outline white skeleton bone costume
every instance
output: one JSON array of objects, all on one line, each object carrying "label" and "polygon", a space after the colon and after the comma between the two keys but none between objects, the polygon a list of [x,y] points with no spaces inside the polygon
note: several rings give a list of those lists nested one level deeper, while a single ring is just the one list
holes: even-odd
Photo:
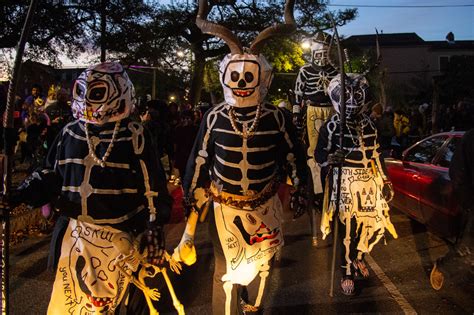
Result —
[{"label": "white skeleton bone costume", "polygon": [[[210,228],[214,244],[215,266],[213,294],[213,314],[241,314],[242,310],[254,310],[259,308],[265,288],[270,267],[269,262],[283,242],[281,227],[281,204],[276,193],[279,183],[281,168],[286,167],[296,187],[304,181],[304,154],[298,143],[296,131],[281,109],[263,102],[272,79],[272,69],[264,57],[258,53],[263,40],[278,33],[294,31],[293,11],[294,1],[288,1],[285,10],[285,24],[274,26],[262,32],[245,52],[237,38],[228,29],[205,20],[207,12],[207,1],[202,0],[196,22],[203,32],[215,35],[224,39],[232,50],[220,64],[220,78],[224,92],[225,102],[209,110],[204,117],[189,159],[183,184],[186,194],[199,205],[203,203],[202,199],[210,195],[213,201],[213,210]],[[188,220],[188,226],[182,240],[174,254],[186,262],[184,247],[193,245],[194,230],[189,227],[196,223],[196,213],[192,211]],[[247,290],[248,297],[242,300],[245,306],[240,307],[242,290]],[[188,264],[195,261],[194,250],[188,250],[193,257]],[[206,194],[201,193],[209,186],[211,182]]]},{"label": "white skeleton bone costume", "polygon": [[[104,63],[87,68],[77,79],[74,88],[73,114],[78,119],[66,125],[56,139],[45,162],[45,168],[32,174],[20,188],[25,200],[30,204],[38,206],[54,200],[60,216],[53,235],[49,265],[56,270],[56,278],[47,314],[113,314],[120,303],[132,278],[130,274],[137,270],[138,264],[134,239],[145,230],[149,221],[161,225],[168,220],[172,198],[168,195],[164,173],[152,148],[150,139],[141,125],[127,118],[134,105],[134,93],[133,86],[121,65],[117,63]],[[143,313],[149,313],[146,307],[141,307]],[[125,256],[131,259],[118,259]]]},{"label": "white skeleton bone costume", "polygon": [[342,126],[343,134],[343,148],[339,147],[340,122],[339,109],[341,87],[339,74],[332,80],[328,88],[329,95],[337,113],[332,116],[322,127],[315,153],[316,160],[322,166],[322,173],[326,180],[325,202],[321,222],[321,228],[324,239],[331,231],[330,222],[336,209],[336,202],[337,168],[333,169],[331,175],[328,165],[328,155],[341,148],[344,153],[345,158],[342,168],[342,179],[339,218],[343,225],[343,238],[344,252],[341,263],[345,271],[345,276],[352,276],[354,272],[354,260],[363,260],[363,255],[370,252],[375,244],[383,238],[386,229],[394,238],[398,238],[395,229],[390,220],[388,201],[394,196],[384,171],[383,162],[379,154],[376,127],[364,111],[369,98],[369,86],[365,77],[357,74],[346,74],[346,126]]},{"label": "white skeleton bone costume", "polygon": [[297,113],[302,110],[306,112],[306,128],[308,140],[307,151],[307,163],[311,171],[314,193],[320,195],[323,191],[320,178],[320,167],[315,161],[314,156],[314,152],[318,140],[319,130],[326,120],[333,114],[333,110],[327,90],[330,81],[337,75],[337,71],[330,62],[329,56],[331,43],[331,36],[323,32],[318,32],[316,36],[312,39],[311,50],[311,62],[302,66],[299,71],[295,85],[295,89],[296,103],[293,107],[293,112]]}]

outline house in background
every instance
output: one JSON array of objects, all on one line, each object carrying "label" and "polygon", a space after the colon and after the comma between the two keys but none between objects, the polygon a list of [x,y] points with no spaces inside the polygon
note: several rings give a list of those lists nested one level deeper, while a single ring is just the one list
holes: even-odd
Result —
[{"label": "house in background", "polygon": [[[433,79],[443,74],[447,69],[451,56],[474,56],[474,40],[455,41],[453,33],[448,34],[445,41],[425,41],[415,33],[397,33],[387,34],[383,33],[379,35],[379,44],[382,60],[379,69],[383,70],[385,74],[385,86],[389,89],[397,89],[400,94],[414,94],[413,88],[427,87],[432,87]],[[350,49],[360,50],[365,51],[370,50],[375,51],[376,47],[376,34],[368,35],[353,35],[344,40],[344,45]]]},{"label": "house in background", "polygon": [[[68,91],[71,92],[74,81],[85,68],[57,68],[34,61],[26,60],[22,65],[18,83],[18,94],[23,97],[25,97],[30,94],[33,86],[37,84],[42,87],[44,96],[46,96],[49,88],[52,84],[59,85]],[[7,74],[5,77],[5,81],[9,80]]]}]

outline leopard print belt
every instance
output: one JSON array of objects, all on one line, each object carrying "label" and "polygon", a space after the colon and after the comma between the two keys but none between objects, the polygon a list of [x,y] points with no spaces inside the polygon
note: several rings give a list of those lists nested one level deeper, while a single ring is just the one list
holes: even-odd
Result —
[{"label": "leopard print belt", "polygon": [[212,182],[208,192],[213,196],[213,201],[230,206],[237,208],[247,208],[254,209],[258,207],[266,202],[277,193],[279,186],[279,180],[274,179],[264,187],[262,191],[256,194],[248,196],[238,195],[225,192],[219,192],[217,187],[214,182]]}]

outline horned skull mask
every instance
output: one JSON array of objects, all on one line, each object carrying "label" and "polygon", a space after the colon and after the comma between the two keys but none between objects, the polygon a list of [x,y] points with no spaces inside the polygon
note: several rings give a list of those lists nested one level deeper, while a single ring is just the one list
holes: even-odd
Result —
[{"label": "horned skull mask", "polygon": [[220,64],[220,78],[224,91],[224,96],[227,103],[232,106],[239,107],[245,107],[259,105],[265,98],[272,79],[272,68],[266,59],[261,55],[245,54],[228,54]]},{"label": "horned skull mask", "polygon": [[272,68],[264,56],[259,53],[262,48],[265,41],[274,36],[288,34],[292,33],[296,28],[293,12],[295,0],[287,0],[285,5],[284,24],[276,24],[268,27],[261,32],[259,34],[251,44],[249,49],[244,49],[237,36],[224,26],[208,21],[207,16],[209,9],[208,0],[199,0],[199,11],[196,19],[196,23],[203,33],[216,36],[224,40],[230,49],[231,53],[226,56],[220,65],[220,80],[223,87],[225,100],[229,105],[237,107],[247,107],[259,105],[263,101],[267,94],[272,78]]},{"label": "horned skull mask", "polygon": [[117,121],[122,119],[128,117],[135,104],[135,93],[133,85],[124,69],[119,63],[111,62],[107,62],[92,66],[82,72],[75,82],[73,90],[73,99],[72,108],[75,118],[94,124],[100,124]]}]

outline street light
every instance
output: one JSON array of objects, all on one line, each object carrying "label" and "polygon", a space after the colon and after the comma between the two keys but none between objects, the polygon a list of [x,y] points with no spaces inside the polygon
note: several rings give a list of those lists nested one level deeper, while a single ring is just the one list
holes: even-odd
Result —
[{"label": "street light", "polygon": [[304,40],[301,44],[302,49],[305,50],[309,49],[311,46],[311,44],[309,40]]},{"label": "street light", "polygon": [[182,50],[178,50],[180,51],[176,51],[178,52],[176,53],[179,58],[183,58],[185,55],[185,54]]}]

